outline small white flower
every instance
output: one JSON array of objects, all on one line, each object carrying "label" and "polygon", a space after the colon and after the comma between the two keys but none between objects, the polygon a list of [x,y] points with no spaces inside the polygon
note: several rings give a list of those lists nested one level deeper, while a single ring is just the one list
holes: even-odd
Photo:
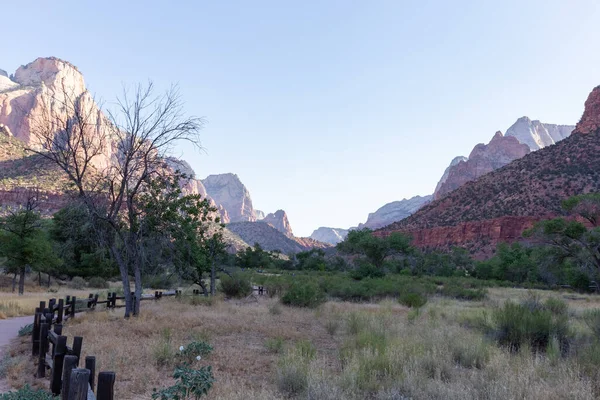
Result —
[{"label": "small white flower", "polygon": [[184,346],[180,346],[179,349],[181,352],[184,351]]},{"label": "small white flower", "polygon": [[200,361],[201,360],[201,356],[199,354],[196,358],[196,360]]}]

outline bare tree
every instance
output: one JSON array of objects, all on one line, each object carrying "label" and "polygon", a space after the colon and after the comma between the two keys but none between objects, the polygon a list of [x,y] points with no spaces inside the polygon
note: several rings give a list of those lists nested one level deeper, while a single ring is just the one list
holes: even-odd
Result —
[{"label": "bare tree", "polygon": [[[177,142],[186,141],[199,148],[199,132],[203,125],[203,120],[195,117],[184,117],[180,93],[174,86],[161,95],[156,95],[152,82],[145,85],[139,85],[132,91],[124,89],[123,94],[117,101],[115,109],[105,118],[87,92],[74,97],[64,88],[59,96],[64,108],[46,107],[31,131],[40,143],[31,150],[52,161],[62,169],[76,188],[79,198],[88,208],[95,223],[98,239],[107,248],[119,268],[126,300],[125,318],[138,313],[142,289],[143,258],[141,252],[145,235],[143,228],[144,211],[139,200],[149,188],[153,179],[160,175],[175,174],[166,165],[165,160]],[[131,296],[130,275],[134,277],[135,299]]]}]

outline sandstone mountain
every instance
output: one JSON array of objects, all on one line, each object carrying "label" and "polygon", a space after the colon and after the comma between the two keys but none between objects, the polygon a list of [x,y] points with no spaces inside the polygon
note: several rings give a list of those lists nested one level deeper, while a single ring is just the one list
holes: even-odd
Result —
[{"label": "sandstone mountain", "polygon": [[284,210],[278,210],[274,213],[271,213],[265,216],[262,220],[262,222],[266,223],[281,232],[286,236],[290,238],[294,237],[287,215]]},{"label": "sandstone mountain", "polygon": [[509,136],[503,136],[501,132],[497,132],[488,144],[477,144],[466,161],[461,161],[448,169],[447,178],[443,183],[439,184],[434,195],[434,199],[439,199],[468,182],[497,169],[507,164],[528,154],[530,150],[528,146],[519,142],[515,137]]},{"label": "sandstone mountain", "polygon": [[363,228],[376,229],[388,225],[394,222],[399,221],[411,215],[423,206],[431,201],[433,196],[428,195],[426,196],[415,196],[409,199],[405,199],[389,203],[383,206],[373,213],[369,213],[367,220],[364,224],[359,224],[358,229],[365,229]]},{"label": "sandstone mountain", "polygon": [[518,119],[506,132],[505,136],[512,136],[518,139],[520,143],[527,144],[531,151],[535,151],[548,146],[555,144],[569,136],[573,131],[575,127],[571,125],[559,125],[543,123],[538,120],[532,120],[525,116]]},{"label": "sandstone mountain", "polygon": [[249,192],[236,174],[230,173],[225,174],[211,175],[201,181],[206,189],[208,196],[214,200],[217,204],[221,205],[227,214],[230,222],[253,222],[257,220]]},{"label": "sandstone mountain", "polygon": [[321,242],[330,244],[335,245],[343,241],[346,237],[349,231],[345,229],[324,227],[320,227],[314,231],[309,237],[313,239]]},{"label": "sandstone mountain", "polygon": [[523,230],[529,227],[537,220],[562,214],[561,201],[568,197],[579,194],[600,191],[600,86],[590,94],[586,102],[585,112],[574,133],[556,144],[528,154],[498,169],[469,182],[427,205],[410,217],[382,229],[376,233],[382,236],[394,231],[402,231],[412,235],[415,244],[421,247],[446,249],[452,246],[464,246],[479,255],[491,253],[498,242],[515,240],[519,238]]},{"label": "sandstone mountain", "polygon": [[273,251],[279,251],[285,254],[297,253],[312,248],[312,246],[306,246],[287,236],[272,226],[262,221],[254,222],[235,222],[227,225],[227,229],[237,235],[245,242],[252,246],[257,242],[264,250]]},{"label": "sandstone mountain", "polygon": [[465,162],[468,161],[468,158],[463,156],[458,156],[453,159],[449,165],[445,170],[434,191],[434,195],[433,195],[435,198],[435,194],[439,192],[441,187],[445,184],[452,169],[461,162]]}]

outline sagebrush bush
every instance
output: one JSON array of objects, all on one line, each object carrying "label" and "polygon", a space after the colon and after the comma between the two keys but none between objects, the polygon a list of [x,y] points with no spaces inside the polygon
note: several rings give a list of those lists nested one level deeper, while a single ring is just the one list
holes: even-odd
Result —
[{"label": "sagebrush bush", "polygon": [[282,297],[281,300],[283,304],[299,307],[305,307],[314,308],[321,304],[325,301],[325,295],[319,286],[312,282],[294,282]]},{"label": "sagebrush bush", "polygon": [[517,351],[523,346],[528,346],[535,351],[545,352],[552,338],[556,336],[562,352],[568,348],[569,336],[568,317],[565,310],[560,314],[555,314],[542,303],[528,300],[520,305],[509,301],[500,308],[494,311],[493,318],[496,325],[495,336],[500,345],[506,346],[513,351]]},{"label": "sagebrush bush", "polygon": [[410,291],[403,293],[399,296],[398,301],[402,304],[408,307],[415,308],[419,308],[423,306],[427,303],[427,297],[421,293]]},{"label": "sagebrush bush", "polygon": [[69,282],[68,287],[72,289],[80,290],[84,289],[87,285],[87,282],[81,277],[75,276],[77,277],[73,277],[71,281]]},{"label": "sagebrush bush", "polygon": [[253,288],[250,282],[244,275],[240,274],[233,274],[231,277],[226,275],[221,276],[220,283],[220,290],[228,297],[240,298],[248,296],[253,293]]},{"label": "sagebrush bush", "polygon": [[105,289],[109,288],[109,283],[104,279],[100,277],[93,277],[89,279],[88,284],[91,288]]}]

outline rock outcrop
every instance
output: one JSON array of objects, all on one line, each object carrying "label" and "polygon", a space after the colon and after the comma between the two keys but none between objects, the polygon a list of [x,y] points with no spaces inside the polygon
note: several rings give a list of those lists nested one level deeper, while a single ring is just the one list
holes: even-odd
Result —
[{"label": "rock outcrop", "polygon": [[445,170],[434,191],[434,195],[433,195],[435,198],[435,194],[439,192],[440,188],[444,185],[448,178],[450,172],[452,168],[459,164],[460,162],[464,162],[468,161],[468,158],[463,156],[458,156],[453,159],[449,165]]},{"label": "rock outcrop", "polygon": [[286,213],[282,210],[278,210],[274,213],[270,213],[263,218],[261,222],[267,223],[276,229],[281,232],[286,236],[290,238],[294,238],[294,236]]},{"label": "rock outcrop", "polygon": [[574,133],[581,134],[587,134],[595,132],[600,129],[600,86],[597,86],[590,94],[585,103],[585,110],[582,117],[576,126]]},{"label": "rock outcrop", "polygon": [[543,123],[538,120],[532,120],[525,116],[518,119],[506,132],[505,136],[513,136],[521,143],[526,144],[532,152],[548,146],[553,145],[571,135],[575,127],[571,125],[560,125]]},{"label": "rock outcrop", "polygon": [[428,195],[426,196],[415,196],[409,199],[405,199],[389,203],[383,206],[373,213],[368,214],[367,222],[359,224],[358,229],[365,229],[363,228],[375,229],[383,227],[406,218],[431,201],[433,196]]},{"label": "rock outcrop", "polygon": [[257,221],[259,221],[265,218],[265,215],[263,211],[259,210],[255,210],[255,213]]},{"label": "rock outcrop", "polygon": [[0,70],[0,76],[5,77],[9,78],[8,77],[8,75],[6,71],[1,69]]},{"label": "rock outcrop", "polygon": [[434,195],[434,199],[439,199],[460,187],[466,183],[504,166],[517,159],[521,158],[530,152],[529,147],[525,144],[520,143],[515,137],[509,136],[503,136],[501,132],[497,132],[488,144],[477,144],[469,156],[467,161],[461,161],[449,168],[447,178],[437,189]]},{"label": "rock outcrop", "polygon": [[279,251],[285,254],[295,253],[308,250],[308,248],[298,243],[270,225],[262,221],[254,222],[236,222],[228,224],[227,229],[240,237],[245,242],[252,246],[258,243],[264,250],[271,251]]},{"label": "rock outcrop", "polygon": [[217,204],[222,206],[227,213],[230,222],[253,222],[257,220],[254,210],[249,192],[240,180],[236,174],[228,173],[227,174],[211,175],[201,181],[205,188],[209,197],[213,199]]},{"label": "rock outcrop", "polygon": [[346,237],[349,231],[349,230],[339,228],[319,227],[309,237],[320,242],[327,243],[333,245],[335,245],[343,241]]},{"label": "rock outcrop", "polygon": [[0,123],[7,127],[11,134],[24,143],[28,147],[40,149],[42,145],[36,133],[43,129],[60,129],[51,125],[58,120],[66,121],[73,116],[73,105],[75,101],[88,117],[86,124],[90,137],[103,139],[97,143],[103,146],[103,153],[93,160],[94,167],[103,168],[110,164],[112,153],[112,144],[106,135],[101,134],[110,125],[96,104],[86,88],[83,76],[73,65],[59,58],[39,58],[31,63],[21,67],[15,72],[13,82],[4,77],[0,78],[0,85],[5,88],[0,90]]}]

